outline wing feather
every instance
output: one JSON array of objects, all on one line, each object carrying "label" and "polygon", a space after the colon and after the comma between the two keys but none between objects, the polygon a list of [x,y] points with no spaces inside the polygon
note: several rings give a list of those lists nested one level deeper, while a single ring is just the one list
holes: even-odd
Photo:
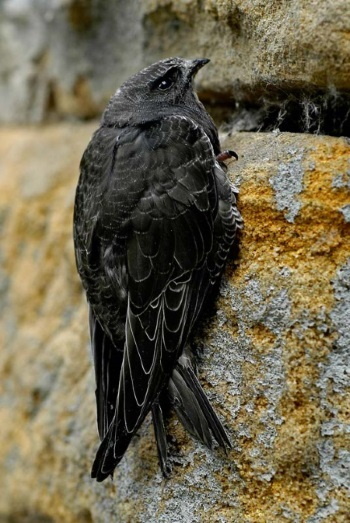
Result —
[{"label": "wing feather", "polygon": [[97,422],[99,435],[101,440],[104,438],[113,419],[116,406],[119,377],[123,356],[123,351],[115,346],[108,335],[102,329],[100,324],[90,308],[89,321],[95,371],[96,387]]}]

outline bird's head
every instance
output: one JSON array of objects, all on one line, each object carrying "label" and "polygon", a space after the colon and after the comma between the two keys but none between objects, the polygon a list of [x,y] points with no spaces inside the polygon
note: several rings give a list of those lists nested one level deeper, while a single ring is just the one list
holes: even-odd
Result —
[{"label": "bird's head", "polygon": [[210,61],[206,59],[198,59],[188,60],[176,57],[160,61],[142,70],[128,79],[116,92],[110,101],[103,115],[103,124],[115,126],[134,125],[151,121],[160,117],[176,114],[185,115],[192,112],[203,111],[203,107],[193,90],[193,79],[199,69]]}]

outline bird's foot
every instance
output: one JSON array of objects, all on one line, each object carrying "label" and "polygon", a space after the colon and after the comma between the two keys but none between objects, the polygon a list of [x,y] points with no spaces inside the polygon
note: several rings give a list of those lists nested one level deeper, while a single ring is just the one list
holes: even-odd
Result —
[{"label": "bird's foot", "polygon": [[222,152],[215,158],[220,162],[223,162],[229,159],[230,158],[234,158],[238,161],[238,157],[237,153],[231,150],[226,150]]}]

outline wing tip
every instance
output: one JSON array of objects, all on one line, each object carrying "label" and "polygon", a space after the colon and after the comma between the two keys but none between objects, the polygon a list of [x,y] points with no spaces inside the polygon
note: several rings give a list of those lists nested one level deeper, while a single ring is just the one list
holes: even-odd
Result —
[{"label": "wing tip", "polygon": [[99,469],[97,470],[94,469],[94,466],[93,465],[91,472],[91,477],[92,479],[96,479],[97,482],[103,482],[109,475],[113,480],[113,470],[112,472],[104,473]]},{"label": "wing tip", "polygon": [[97,453],[91,469],[91,478],[96,480],[97,482],[101,482],[105,480],[109,476],[113,477],[114,470],[118,463],[118,460],[113,459],[113,465],[108,467],[108,470],[103,470],[106,459],[108,458],[107,451],[100,456],[101,446]]}]

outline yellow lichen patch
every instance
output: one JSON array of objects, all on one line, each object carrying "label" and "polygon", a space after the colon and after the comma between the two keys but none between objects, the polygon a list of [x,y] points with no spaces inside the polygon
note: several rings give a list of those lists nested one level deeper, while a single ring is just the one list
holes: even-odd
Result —
[{"label": "yellow lichen patch", "polygon": [[[340,211],[341,207],[349,202],[349,191],[344,188],[335,189],[333,181],[336,172],[346,172],[350,146],[342,140],[311,139],[306,149],[298,138],[292,147],[296,155],[300,154],[305,170],[303,177],[303,190],[294,196],[301,202],[300,209],[293,222],[286,219],[284,211],[276,208],[275,196],[271,180],[278,168],[278,162],[274,163],[273,153],[269,152],[268,169],[264,163],[259,174],[254,159],[248,161],[251,144],[245,144],[243,168],[239,173],[241,180],[239,204],[245,223],[241,239],[239,262],[230,274],[231,281],[245,308],[252,311],[252,325],[245,326],[244,335],[249,337],[252,348],[251,352],[258,360],[272,352],[277,338],[283,348],[284,386],[276,408],[280,418],[278,429],[271,447],[262,452],[264,459],[273,462],[272,473],[267,485],[256,485],[258,469],[251,458],[261,431],[259,420],[265,418],[267,424],[271,403],[263,396],[258,396],[261,386],[257,383],[265,370],[257,366],[243,364],[244,383],[250,383],[250,388],[243,384],[243,398],[252,397],[254,406],[248,416],[242,408],[235,421],[249,424],[252,436],[247,442],[241,438],[243,449],[234,459],[240,462],[240,474],[246,485],[241,497],[248,521],[283,521],[282,512],[278,514],[275,509],[278,503],[289,508],[304,519],[314,513],[318,503],[313,481],[314,471],[319,467],[318,445],[322,423],[327,417],[315,387],[320,375],[320,366],[330,354],[338,334],[325,328],[326,318],[334,305],[333,281],[337,272],[349,256],[350,248],[349,226]],[[274,333],[268,328],[269,306],[275,288],[286,291],[284,306],[288,302],[288,325]],[[237,312],[233,309],[227,316],[236,326],[232,336],[237,336]],[[284,156],[282,146],[275,154],[275,158],[293,157],[288,150]],[[267,474],[264,465],[259,473]],[[245,313],[245,322],[249,321],[249,313]],[[337,398],[337,408],[342,405]],[[281,278],[281,271],[288,275]],[[338,411],[343,420],[342,409]],[[259,509],[256,501],[259,497]]]}]

